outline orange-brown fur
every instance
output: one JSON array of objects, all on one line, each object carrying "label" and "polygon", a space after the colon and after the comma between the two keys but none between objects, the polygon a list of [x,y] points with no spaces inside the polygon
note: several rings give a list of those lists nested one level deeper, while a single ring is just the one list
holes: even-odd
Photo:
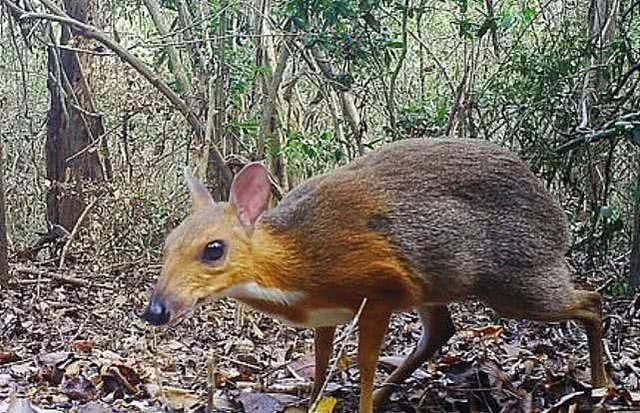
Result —
[{"label": "orange-brown fur", "polygon": [[[253,307],[273,314],[298,313],[308,309],[343,307],[357,310],[365,296],[370,302],[392,303],[393,310],[409,309],[424,300],[421,283],[398,257],[390,247],[388,241],[378,234],[363,229],[363,233],[355,234],[343,232],[338,233],[324,252],[327,256],[340,257],[337,261],[332,262],[330,267],[319,266],[304,258],[305,254],[300,247],[305,241],[287,234],[279,234],[272,228],[265,226],[258,226],[256,236],[258,243],[253,256],[245,255],[246,262],[252,262],[253,269],[249,270],[262,275],[255,278],[259,284],[287,291],[304,291],[308,296],[301,302],[293,306],[275,306],[271,303],[263,303],[253,300],[243,300]],[[338,254],[335,248],[344,248],[347,242],[350,245],[361,244],[368,249],[355,248],[347,253]],[[285,317],[302,323],[304,319]],[[330,263],[327,259],[315,262]]]},{"label": "orange-brown fur", "polygon": [[[262,286],[276,288],[286,291],[304,291],[308,297],[294,306],[247,299],[241,300],[257,309],[302,324],[307,309],[342,307],[357,310],[365,295],[371,302],[392,303],[391,311],[410,309],[427,298],[422,283],[400,258],[385,237],[368,229],[359,214],[347,209],[344,219],[358,224],[355,229],[337,230],[331,242],[312,242],[307,235],[283,232],[265,223],[259,223],[250,239],[236,221],[233,207],[226,205],[223,214],[224,220],[217,219],[220,206],[213,206],[192,216],[184,225],[188,232],[178,229],[166,242],[164,271],[165,291],[176,296],[202,298],[220,293],[229,287],[245,281],[254,281]],[[233,248],[224,266],[210,268],[195,259],[203,245],[213,237],[233,239]],[[362,208],[382,208],[372,203],[363,202]],[[185,298],[181,301],[189,307],[194,300]],[[322,257],[318,256],[317,249],[322,249]],[[196,234],[191,228],[200,228]]]},{"label": "orange-brown fur", "polygon": [[[575,319],[586,325],[592,368],[592,384],[599,386],[607,384],[602,360],[600,294],[573,289],[564,256],[568,246],[567,222],[562,210],[523,163],[505,149],[482,142],[407,140],[361,158],[330,174],[310,179],[285,197],[277,207],[266,211],[268,179],[252,164],[236,177],[230,203],[214,203],[203,186],[190,180],[194,205],[193,213],[167,238],[163,270],[153,295],[171,310],[172,319],[179,319],[201,299],[230,295],[261,311],[275,315],[296,324],[306,325],[313,310],[349,309],[354,314],[366,297],[367,303],[360,317],[359,360],[362,382],[360,408],[363,413],[373,411],[373,378],[378,351],[392,312],[416,309],[423,321],[423,337],[411,356],[388,378],[388,385],[398,385],[452,336],[454,329],[446,304],[474,295],[507,316],[553,321]],[[316,396],[330,356],[335,323],[316,326],[316,384],[313,391]],[[202,251],[213,239],[225,242],[225,256],[214,262],[203,262]],[[384,402],[392,386],[380,388],[375,397],[376,404]],[[243,290],[241,295],[234,288],[254,282],[259,292]]]}]

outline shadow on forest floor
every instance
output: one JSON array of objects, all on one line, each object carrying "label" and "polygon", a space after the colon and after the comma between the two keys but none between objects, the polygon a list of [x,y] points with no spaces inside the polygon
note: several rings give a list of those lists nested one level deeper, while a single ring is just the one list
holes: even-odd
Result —
[{"label": "shadow on forest floor", "polygon": [[[288,327],[249,309],[236,309],[234,302],[223,300],[199,309],[178,327],[168,331],[152,329],[140,319],[157,266],[148,266],[141,271],[139,264],[114,268],[110,274],[95,274],[85,268],[64,275],[43,267],[13,266],[15,282],[0,302],[0,412],[150,412],[167,411],[206,412],[208,400],[213,410],[257,413],[280,412],[302,412],[308,403],[306,396],[313,376],[312,331]],[[640,411],[640,339],[638,333],[638,296],[633,299],[605,299],[607,330],[606,354],[616,388],[589,390],[587,344],[581,326],[573,322],[550,324],[502,319],[477,302],[451,306],[458,331],[436,359],[423,366],[392,397],[384,412],[417,412]],[[356,337],[346,337],[345,355],[337,361],[337,371],[324,394],[337,402],[333,412],[353,412],[357,410],[358,374],[354,364]],[[421,326],[416,315],[409,313],[395,315],[383,349],[377,378],[381,380],[417,342]]]}]

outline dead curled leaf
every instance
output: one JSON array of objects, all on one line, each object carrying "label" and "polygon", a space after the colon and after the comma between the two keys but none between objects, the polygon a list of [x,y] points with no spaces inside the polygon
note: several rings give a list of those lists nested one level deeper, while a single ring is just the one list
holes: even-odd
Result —
[{"label": "dead curled leaf", "polygon": [[39,355],[39,359],[42,364],[47,365],[60,365],[68,360],[72,357],[72,353],[63,351],[58,352],[52,352],[44,354]]},{"label": "dead curled leaf", "polygon": [[288,365],[294,375],[305,380],[310,381],[314,379],[315,371],[315,354],[311,353],[306,355],[295,360]]},{"label": "dead curled leaf", "polygon": [[456,354],[446,353],[441,356],[438,361],[443,364],[448,365],[453,365],[461,363],[465,361],[463,357],[458,354]]},{"label": "dead curled leaf", "polygon": [[40,368],[36,373],[36,377],[39,382],[45,382],[51,385],[55,386],[59,385],[62,381],[64,375],[64,371],[54,365],[48,365]]},{"label": "dead curled leaf", "polygon": [[72,343],[72,347],[76,350],[80,352],[87,353],[91,352],[95,346],[95,342],[92,340],[77,340]]},{"label": "dead curled leaf", "polygon": [[140,391],[137,387],[142,381],[139,375],[134,369],[124,365],[118,364],[119,365],[106,366],[101,369],[101,377],[103,384],[103,392],[107,394],[114,394],[116,398],[122,398],[126,394],[136,394]]},{"label": "dead curled leaf", "polygon": [[96,396],[96,389],[93,383],[85,378],[84,376],[80,375],[75,377],[65,380],[63,387],[63,393],[67,395],[70,399],[74,400],[83,401],[88,401],[94,399]]},{"label": "dead curled leaf", "polygon": [[0,351],[0,364],[8,363],[11,362],[19,360],[19,358],[17,354],[13,351]]},{"label": "dead curled leaf", "polygon": [[276,393],[242,392],[238,398],[244,409],[244,413],[266,413],[281,412],[291,403],[293,398],[289,395],[278,393]]},{"label": "dead curled leaf", "polygon": [[285,407],[276,399],[270,395],[263,393],[252,393],[246,392],[240,394],[239,399],[246,413],[268,413],[280,411]]},{"label": "dead curled leaf", "polygon": [[194,406],[199,403],[200,397],[193,392],[188,390],[172,387],[162,387],[163,395],[167,401],[174,409],[179,410],[188,410]]},{"label": "dead curled leaf", "polygon": [[347,371],[352,363],[352,361],[348,354],[342,354],[338,360],[336,364],[337,368],[341,371]]}]

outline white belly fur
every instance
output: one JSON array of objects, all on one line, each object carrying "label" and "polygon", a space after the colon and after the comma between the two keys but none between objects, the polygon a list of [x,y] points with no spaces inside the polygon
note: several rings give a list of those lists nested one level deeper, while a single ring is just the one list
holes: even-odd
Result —
[{"label": "white belly fur", "polygon": [[[286,291],[275,288],[262,286],[254,282],[247,282],[236,285],[225,290],[222,295],[239,299],[248,298],[275,303],[281,305],[294,305],[300,303],[305,297],[305,293],[298,291]],[[353,318],[354,312],[346,308],[341,308],[327,308],[313,309],[306,311],[306,319],[302,322],[289,320],[277,314],[271,314],[276,318],[278,318],[292,325],[305,328],[326,327],[347,323]]]},{"label": "white belly fur", "polygon": [[311,310],[307,311],[305,322],[300,326],[308,328],[335,326],[346,323],[352,320],[354,314],[350,309],[344,308],[323,308],[321,309]]}]

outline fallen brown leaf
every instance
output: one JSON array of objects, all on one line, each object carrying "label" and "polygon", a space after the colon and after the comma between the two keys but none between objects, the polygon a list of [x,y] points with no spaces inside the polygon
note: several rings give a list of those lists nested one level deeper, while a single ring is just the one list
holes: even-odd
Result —
[{"label": "fallen brown leaf", "polygon": [[477,328],[474,328],[470,330],[473,336],[477,337],[490,338],[496,338],[500,336],[504,331],[504,327],[500,325],[489,325],[481,327]]},{"label": "fallen brown leaf", "polygon": [[315,354],[311,353],[292,361],[289,365],[290,368],[294,374],[306,380],[313,380],[315,375]]},{"label": "fallen brown leaf", "polygon": [[11,362],[19,360],[19,358],[17,354],[13,351],[0,351],[0,364],[8,363]]},{"label": "fallen brown leaf", "polygon": [[263,393],[257,393],[245,392],[240,394],[239,398],[238,398],[244,409],[244,413],[271,413],[283,411],[285,407],[281,401],[269,394]]},{"label": "fallen brown leaf", "polygon": [[36,377],[39,382],[45,382],[51,385],[55,386],[59,385],[62,381],[64,375],[63,371],[54,365],[47,365],[49,366],[44,366],[39,369],[36,374]]},{"label": "fallen brown leaf", "polygon": [[95,346],[95,342],[92,340],[77,340],[72,343],[72,347],[78,351],[81,352],[86,353],[90,353],[93,349]]},{"label": "fallen brown leaf", "polygon": [[196,394],[188,390],[178,388],[170,387],[163,387],[162,391],[164,396],[171,407],[177,410],[188,410],[197,404],[201,398]]},{"label": "fallen brown leaf", "polygon": [[94,399],[96,395],[96,389],[93,383],[87,380],[84,376],[80,375],[75,377],[65,380],[63,387],[63,393],[67,395],[71,400],[88,401]]}]

